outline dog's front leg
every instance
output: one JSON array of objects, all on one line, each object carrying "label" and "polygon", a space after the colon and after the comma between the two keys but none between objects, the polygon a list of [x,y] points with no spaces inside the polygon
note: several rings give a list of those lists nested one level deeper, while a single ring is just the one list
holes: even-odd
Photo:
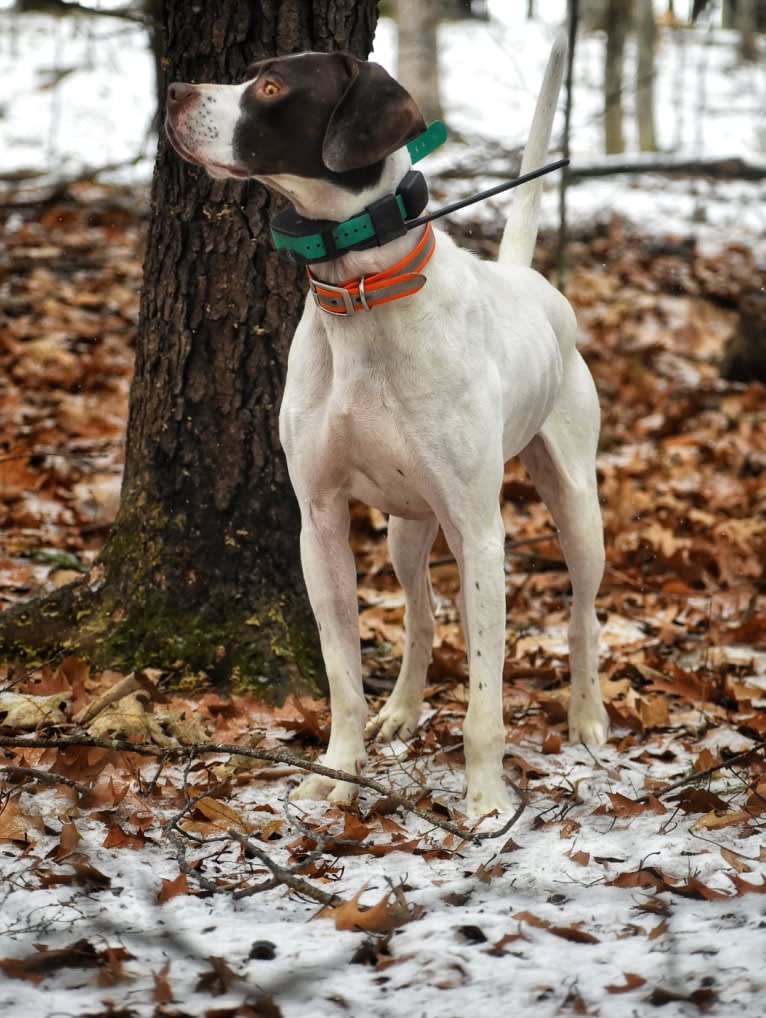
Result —
[{"label": "dog's front leg", "polygon": [[[327,767],[358,774],[367,759],[362,734],[368,712],[362,686],[355,565],[348,539],[349,527],[349,511],[346,499],[338,498],[328,503],[309,500],[302,504],[301,557],[308,594],[319,630],[322,651],[330,689],[331,709],[331,731],[328,748],[321,761]],[[328,799],[332,801],[349,801],[357,794],[358,785],[313,774],[292,793],[293,799]]]},{"label": "dog's front leg", "polygon": [[466,762],[466,804],[469,815],[480,815],[496,810],[503,812],[510,808],[510,799],[503,775],[504,739],[502,680],[505,645],[506,611],[504,561],[504,528],[498,505],[494,516],[482,526],[477,515],[469,519],[461,532],[445,525],[445,534],[458,561],[461,576],[463,621],[469,657],[470,697],[464,728],[464,743]]}]

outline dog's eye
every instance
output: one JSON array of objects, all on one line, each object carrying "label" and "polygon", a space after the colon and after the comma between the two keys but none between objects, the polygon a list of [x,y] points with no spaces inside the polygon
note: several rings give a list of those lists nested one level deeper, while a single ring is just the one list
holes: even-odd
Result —
[{"label": "dog's eye", "polygon": [[281,91],[280,85],[272,79],[265,79],[267,80],[257,82],[257,90],[260,95],[271,98],[278,95]]}]

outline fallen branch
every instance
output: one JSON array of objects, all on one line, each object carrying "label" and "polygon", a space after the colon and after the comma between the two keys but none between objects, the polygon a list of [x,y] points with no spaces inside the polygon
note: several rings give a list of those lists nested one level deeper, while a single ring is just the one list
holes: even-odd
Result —
[{"label": "fallen branch", "polygon": [[683,787],[700,782],[711,776],[716,772],[728,768],[732,765],[743,761],[766,747],[766,739],[747,750],[719,762],[705,769],[666,785],[663,789],[647,793],[639,798],[638,802],[647,800],[651,797],[660,798],[669,793]]},{"label": "fallen branch", "polygon": [[620,174],[658,174],[676,176],[707,176],[719,179],[737,179],[755,181],[766,179],[766,165],[750,163],[737,156],[712,159],[681,157],[663,157],[651,152],[644,157],[637,155],[627,159],[607,157],[589,164],[570,165],[567,172],[568,182],[610,176]]},{"label": "fallen branch", "polygon": [[[468,831],[428,810],[422,809],[409,799],[394,792],[382,783],[370,778],[330,768],[318,763],[305,761],[296,755],[284,750],[267,750],[228,744],[200,744],[193,746],[161,747],[121,740],[96,739],[85,736],[64,736],[59,738],[21,737],[0,736],[0,748],[17,749],[31,748],[60,749],[79,747],[134,754],[171,760],[181,757],[215,755],[242,756],[270,763],[284,764],[336,780],[355,784],[373,791],[387,799],[390,804],[415,815],[428,823],[464,840],[476,843],[502,836],[518,819],[526,807],[526,798],[522,796],[522,801],[514,814],[499,830],[484,832]],[[521,795],[520,789],[514,785],[516,792]]]},{"label": "fallen branch", "polygon": [[[297,868],[286,868],[279,865],[262,849],[250,838],[232,828],[228,832],[229,836],[238,842],[243,848],[246,854],[254,856],[266,866],[272,874],[274,880],[265,882],[258,889],[266,889],[266,884],[283,884],[295,891],[316,901],[326,906],[334,906],[342,903],[344,899],[337,895],[324,891],[308,882],[298,875],[297,870],[308,863],[305,861]],[[235,892],[234,897],[239,898],[256,892],[254,887],[245,891]]]},{"label": "fallen branch", "polygon": [[81,797],[87,796],[91,790],[85,785],[73,779],[65,777],[52,771],[4,764],[0,768],[0,772],[5,772],[11,780],[17,780],[21,782],[35,782],[51,786],[56,785],[62,785],[73,789]]}]

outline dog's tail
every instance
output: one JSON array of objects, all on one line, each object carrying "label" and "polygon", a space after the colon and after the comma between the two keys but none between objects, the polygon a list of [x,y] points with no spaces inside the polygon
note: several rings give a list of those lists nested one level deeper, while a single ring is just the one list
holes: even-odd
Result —
[{"label": "dog's tail", "polygon": [[[560,90],[565,70],[568,47],[566,33],[562,30],[555,39],[544,76],[521,166],[521,174],[537,169],[544,163],[547,153]],[[503,235],[498,260],[506,264],[531,265],[537,235],[540,205],[543,186],[542,177],[520,186],[518,190]]]}]

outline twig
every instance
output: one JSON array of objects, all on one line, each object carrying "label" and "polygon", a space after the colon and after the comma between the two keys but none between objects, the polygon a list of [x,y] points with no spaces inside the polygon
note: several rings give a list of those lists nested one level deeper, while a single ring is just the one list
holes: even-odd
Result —
[{"label": "twig", "polygon": [[[510,824],[504,826],[500,833],[467,831],[458,825],[443,819],[431,811],[420,808],[409,799],[394,792],[387,786],[373,779],[327,767],[318,763],[310,763],[293,754],[283,750],[265,750],[229,744],[218,744],[206,743],[193,746],[158,747],[121,740],[96,739],[84,736],[65,736],[60,738],[20,737],[0,737],[0,748],[47,748],[59,749],[73,747],[97,748],[113,752],[133,753],[144,756],[172,759],[187,755],[191,751],[197,756],[212,754],[237,755],[274,763],[285,764],[339,781],[351,783],[367,788],[388,799],[390,803],[459,838],[476,843],[500,836]],[[520,816],[525,804],[516,812]],[[518,818],[514,815],[512,823]]]},{"label": "twig", "polygon": [[[235,840],[242,846],[246,853],[253,855],[269,869],[277,883],[283,884],[304,895],[326,906],[334,906],[340,904],[343,900],[340,896],[323,891],[297,875],[295,869],[288,869],[279,865],[262,849],[248,837],[232,827],[228,832],[229,836]],[[246,895],[241,892],[235,892],[235,897],[242,897]]]},{"label": "twig", "polygon": [[746,759],[766,747],[766,740],[763,740],[749,749],[717,763],[712,766],[669,784],[659,791],[652,791],[640,797],[637,801],[644,801],[651,797],[660,798],[670,792],[682,787],[702,781],[716,772],[727,768]]},{"label": "twig", "polygon": [[23,767],[4,764],[0,766],[0,771],[4,771],[11,779],[17,778],[24,779],[50,785],[64,785],[73,789],[81,796],[88,796],[91,790],[85,785],[73,779],[65,777],[54,772],[40,769]]}]

